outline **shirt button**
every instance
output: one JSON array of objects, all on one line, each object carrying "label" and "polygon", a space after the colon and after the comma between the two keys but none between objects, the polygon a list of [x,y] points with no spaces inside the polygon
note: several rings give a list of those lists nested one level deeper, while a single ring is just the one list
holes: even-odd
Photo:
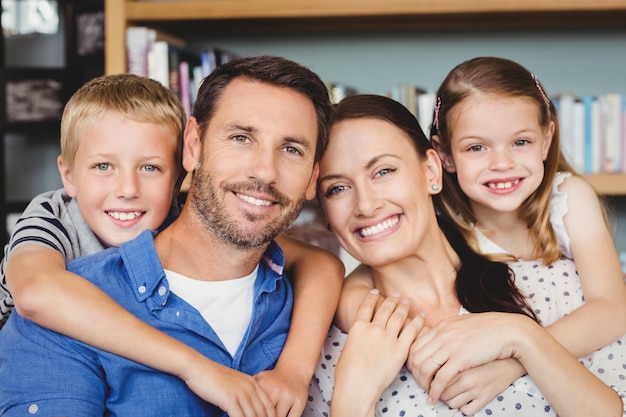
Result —
[{"label": "shirt button", "polygon": [[165,286],[161,286],[158,291],[158,293],[160,296],[164,296],[167,290]]},{"label": "shirt button", "polygon": [[28,408],[28,412],[31,414],[36,414],[38,411],[38,405],[34,404],[31,404]]},{"label": "shirt button", "polygon": [[138,292],[141,294],[144,294],[147,290],[147,288],[143,285],[138,288]]}]

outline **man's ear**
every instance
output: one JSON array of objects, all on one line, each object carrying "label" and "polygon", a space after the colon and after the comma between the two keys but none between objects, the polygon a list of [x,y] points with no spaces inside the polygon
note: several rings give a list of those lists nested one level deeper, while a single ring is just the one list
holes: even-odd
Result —
[{"label": "man's ear", "polygon": [[58,168],[64,188],[66,192],[70,197],[75,198],[76,194],[73,175],[72,170],[69,165],[62,156],[58,156],[57,160],[57,164]]},{"label": "man's ear", "polygon": [[452,158],[445,150],[440,138],[436,135],[433,135],[431,141],[432,146],[437,152],[444,168],[447,172],[452,173],[456,171],[456,167]]},{"label": "man's ear", "polygon": [[319,163],[315,163],[313,170],[312,175],[306,190],[305,194],[305,198],[308,200],[312,200],[315,198],[316,194],[317,184],[317,180],[319,176]]},{"label": "man's ear", "polygon": [[201,150],[202,150],[200,134],[200,127],[195,117],[190,117],[187,121],[184,133],[184,141],[182,163],[185,170],[189,173],[195,170],[201,158]]}]

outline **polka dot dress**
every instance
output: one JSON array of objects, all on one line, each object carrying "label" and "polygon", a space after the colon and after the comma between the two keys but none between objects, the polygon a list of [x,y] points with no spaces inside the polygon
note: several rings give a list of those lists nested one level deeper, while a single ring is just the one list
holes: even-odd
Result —
[{"label": "polka dot dress", "polygon": [[[515,273],[517,285],[527,297],[529,303],[544,325],[548,325],[566,315],[584,302],[580,285],[574,263],[568,259],[563,259],[547,267],[535,261],[511,263],[511,267]],[[440,401],[433,405],[427,403],[427,393],[420,388],[407,369],[403,368],[399,375],[383,393],[376,407],[376,417],[424,417],[431,416],[460,417],[465,415],[458,410],[451,409]],[[498,416],[502,417],[517,416],[557,416],[529,376],[520,378],[478,412],[475,416]],[[303,415],[309,417],[328,417],[333,386],[334,369],[347,336],[334,326],[329,333],[310,389],[307,409]],[[586,367],[619,393],[624,400],[626,396],[626,337],[580,360]]]}]

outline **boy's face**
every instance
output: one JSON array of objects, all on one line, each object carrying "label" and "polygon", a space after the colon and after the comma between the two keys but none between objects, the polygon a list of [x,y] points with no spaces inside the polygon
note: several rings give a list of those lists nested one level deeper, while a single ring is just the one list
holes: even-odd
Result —
[{"label": "boy's face", "polygon": [[59,157],[59,168],[65,189],[69,195],[76,198],[82,215],[89,226],[105,246],[117,246],[138,236],[144,229],[157,229],[166,218],[172,201],[177,174],[175,157],[176,137],[166,126],[150,123],[137,122],[110,112],[92,123],[81,140],[74,161],[74,167],[70,170],[66,161]]}]

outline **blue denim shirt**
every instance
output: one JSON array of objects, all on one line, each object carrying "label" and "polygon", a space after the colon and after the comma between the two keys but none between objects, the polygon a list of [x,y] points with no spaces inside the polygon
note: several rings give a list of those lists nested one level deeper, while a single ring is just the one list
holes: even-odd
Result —
[{"label": "blue denim shirt", "polygon": [[[221,416],[225,414],[219,408],[202,400],[189,390],[182,380],[90,346],[36,325],[14,312],[0,333],[0,414],[4,416],[42,416],[63,415],[75,417],[86,416]],[[117,248],[108,249],[94,255],[77,259],[68,265],[69,270],[87,278],[131,312],[149,324],[187,344],[217,362],[251,375],[273,368],[283,347],[289,328],[293,302],[291,283],[282,275],[283,253],[273,241],[260,264],[254,290],[253,311],[250,324],[234,357],[226,349],[213,330],[196,309],[171,292],[154,246],[152,232],[145,231],[136,239]]]}]

